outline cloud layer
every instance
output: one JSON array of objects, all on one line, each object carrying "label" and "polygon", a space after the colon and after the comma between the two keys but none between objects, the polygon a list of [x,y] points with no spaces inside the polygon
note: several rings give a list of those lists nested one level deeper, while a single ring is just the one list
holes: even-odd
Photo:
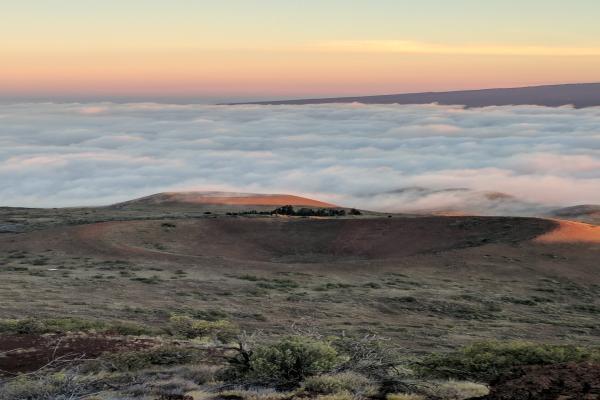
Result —
[{"label": "cloud layer", "polygon": [[[463,209],[468,206],[481,213],[500,213],[507,204],[557,206],[600,202],[600,108],[581,109],[526,106],[467,109],[452,106],[420,105],[411,106],[350,104],[301,106],[229,106],[142,104],[37,104],[0,104],[0,206],[67,206],[108,204],[166,190],[222,190],[301,194],[344,205],[391,211],[410,211],[426,209]],[[519,201],[490,193],[503,192],[516,197]]]}]

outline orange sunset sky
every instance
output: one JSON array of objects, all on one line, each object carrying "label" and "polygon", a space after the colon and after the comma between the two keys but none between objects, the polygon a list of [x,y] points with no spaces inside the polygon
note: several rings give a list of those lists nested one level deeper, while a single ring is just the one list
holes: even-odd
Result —
[{"label": "orange sunset sky", "polygon": [[600,81],[600,2],[593,0],[521,0],[426,0],[414,1],[392,0],[224,0],[220,1],[168,0],[41,0],[4,2],[0,7],[3,18],[0,27],[0,97],[106,97],[257,98],[350,95]]}]

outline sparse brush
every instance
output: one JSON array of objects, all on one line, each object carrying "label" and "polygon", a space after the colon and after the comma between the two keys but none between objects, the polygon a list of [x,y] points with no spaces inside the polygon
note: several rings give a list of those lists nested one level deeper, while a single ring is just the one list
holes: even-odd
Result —
[{"label": "sparse brush", "polygon": [[139,370],[153,366],[168,366],[189,364],[200,361],[202,356],[201,350],[193,348],[189,348],[174,346],[163,346],[161,347],[144,350],[106,354],[96,361],[101,364],[101,368],[113,371],[134,371]]},{"label": "sparse brush", "polygon": [[347,392],[340,392],[338,393],[326,395],[320,395],[315,398],[318,400],[355,400],[360,399],[352,394],[353,393]]},{"label": "sparse brush", "polygon": [[332,343],[337,350],[342,354],[347,355],[347,360],[339,366],[339,370],[347,370],[354,371],[379,381],[383,381],[392,378],[402,378],[410,374],[409,370],[402,367],[403,359],[400,355],[397,348],[387,340],[376,335],[368,335],[361,337],[343,337],[335,339]]},{"label": "sparse brush", "polygon": [[241,345],[238,354],[230,360],[230,366],[224,373],[224,378],[230,381],[242,383],[251,383],[286,388],[297,387],[302,381],[308,377],[332,371],[343,360],[330,343],[301,336],[290,336],[271,344],[260,344],[252,348],[247,348]]},{"label": "sparse brush", "polygon": [[209,321],[196,319],[186,316],[175,315],[170,318],[169,329],[171,334],[189,339],[200,338],[210,338],[225,343],[231,341],[238,335],[239,331],[238,327],[229,321],[225,320]]},{"label": "sparse brush", "polygon": [[451,381],[435,382],[425,386],[424,391],[428,397],[443,400],[464,400],[484,396],[489,393],[488,387],[482,384],[466,381]]},{"label": "sparse brush", "polygon": [[0,399],[5,400],[67,400],[78,399],[82,396],[96,391],[96,382],[92,377],[85,375],[81,375],[75,371],[65,371],[45,374],[40,373],[29,375],[23,375],[8,381],[0,385]]},{"label": "sparse brush", "polygon": [[124,391],[126,393],[138,397],[145,396],[149,396],[161,398],[172,398],[183,397],[184,394],[193,390],[198,390],[199,386],[192,382],[178,377],[171,377],[173,378],[154,380],[145,382],[134,385]]},{"label": "sparse brush", "polygon": [[213,365],[193,364],[179,367],[175,372],[175,376],[176,375],[193,382],[199,385],[210,383],[215,381],[216,374],[222,367]]},{"label": "sparse brush", "polygon": [[286,400],[294,398],[296,394],[295,392],[283,392],[272,389],[257,388],[255,389],[236,389],[223,391],[218,393],[218,397],[223,399],[252,400]]},{"label": "sparse brush", "polygon": [[397,393],[393,394],[389,394],[386,396],[386,400],[425,400],[427,399],[423,396],[418,394]]},{"label": "sparse brush", "polygon": [[526,365],[541,365],[571,362],[577,362],[600,359],[600,348],[587,348],[569,345],[561,345],[541,344],[515,341],[511,342],[503,342],[491,341],[472,344],[452,353],[429,355],[415,366],[422,376],[429,376],[438,378],[466,380],[489,382],[514,367]]},{"label": "sparse brush", "polygon": [[8,319],[0,320],[0,333],[25,334],[35,334],[79,332],[85,332],[114,333],[124,335],[153,335],[158,333],[158,331],[135,323],[113,322],[108,322],[68,317],[66,318],[45,318],[47,319],[34,318],[16,319],[12,320]]},{"label": "sparse brush", "polygon": [[307,378],[302,385],[304,391],[311,394],[322,394],[327,395],[345,392],[350,393],[356,396],[365,397],[373,396],[377,393],[379,388],[377,384],[370,379],[357,373],[351,372],[341,372],[343,373],[330,374],[315,376]]}]

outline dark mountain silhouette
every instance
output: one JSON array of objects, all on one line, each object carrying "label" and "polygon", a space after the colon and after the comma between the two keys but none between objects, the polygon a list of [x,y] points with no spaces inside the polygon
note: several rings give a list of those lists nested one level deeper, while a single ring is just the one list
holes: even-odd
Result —
[{"label": "dark mountain silhouette", "polygon": [[239,104],[292,105],[357,102],[367,104],[424,104],[437,103],[445,105],[463,105],[467,107],[476,107],[514,105],[534,105],[554,107],[572,105],[577,108],[600,106],[600,83],[584,83],[580,84],[570,84],[509,88],[440,92],[414,93],[368,96],[329,98],[290,100],[267,101],[248,103],[235,103]]}]

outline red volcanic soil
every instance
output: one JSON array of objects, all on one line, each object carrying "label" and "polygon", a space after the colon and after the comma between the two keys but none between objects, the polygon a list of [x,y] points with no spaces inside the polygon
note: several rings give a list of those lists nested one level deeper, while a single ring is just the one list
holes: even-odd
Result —
[{"label": "red volcanic soil", "polygon": [[70,360],[87,359],[95,358],[106,352],[116,352],[126,350],[138,350],[155,346],[156,342],[149,339],[135,339],[116,336],[82,334],[74,335],[4,335],[0,336],[0,376],[34,371],[47,365],[52,362],[57,363],[66,362]]},{"label": "red volcanic soil", "polygon": [[332,204],[298,196],[283,194],[256,194],[240,193],[218,192],[165,192],[114,205],[118,207],[137,205],[169,205],[178,204],[182,205],[199,204],[209,205],[266,206],[281,206],[285,205],[317,207],[338,207]]},{"label": "red volcanic soil", "polygon": [[563,399],[594,400],[600,399],[600,364],[581,363],[583,364],[568,364],[541,366],[536,366],[521,368],[493,383],[490,394],[479,399],[481,400],[559,400]]},{"label": "red volcanic soil", "polygon": [[557,220],[558,226],[557,228],[540,236],[535,239],[537,243],[575,243],[579,242],[584,243],[600,243],[600,226],[586,224],[578,222]]}]

